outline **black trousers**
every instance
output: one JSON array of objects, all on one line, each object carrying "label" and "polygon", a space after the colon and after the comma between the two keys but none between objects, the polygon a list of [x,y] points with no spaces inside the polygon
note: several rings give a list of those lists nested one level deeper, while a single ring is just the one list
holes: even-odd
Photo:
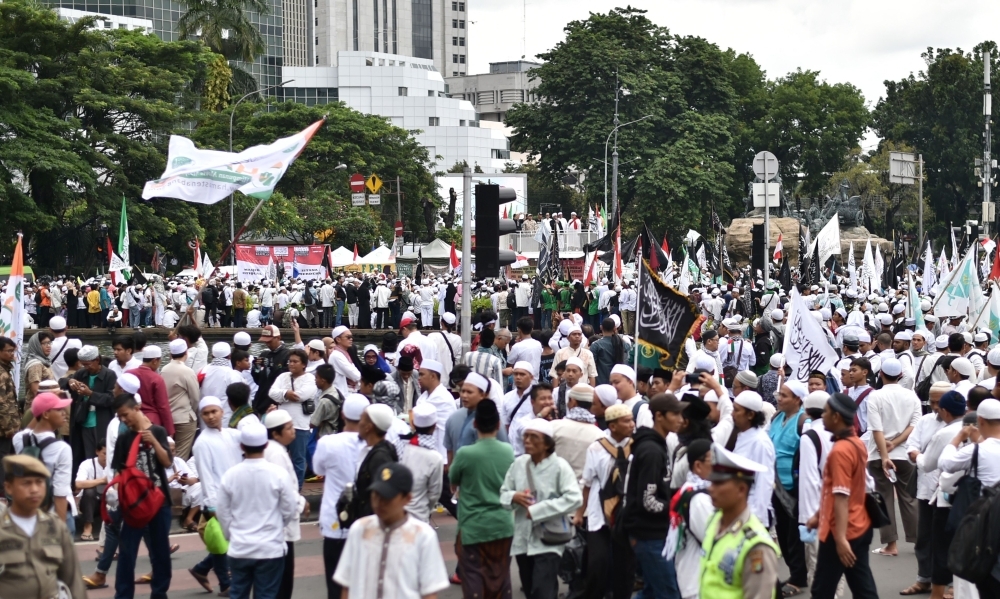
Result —
[{"label": "black trousers", "polygon": [[376,329],[389,328],[391,324],[389,317],[389,308],[376,308]]},{"label": "black trousers", "polygon": [[975,584],[981,599],[1000,597],[1000,581],[991,576],[985,582]]},{"label": "black trousers", "polygon": [[914,552],[916,556],[918,568],[917,573],[917,582],[928,583],[932,580],[933,562],[932,528],[935,506],[930,505],[929,500],[918,500],[918,519],[917,540],[914,546]]},{"label": "black trousers", "polygon": [[856,558],[854,566],[850,568],[845,568],[838,555],[832,531],[826,541],[820,541],[817,557],[817,561],[811,593],[812,599],[834,599],[840,578],[844,576],[854,599],[878,599],[878,593],[869,563],[869,549],[873,535],[871,528],[859,537],[848,542]]},{"label": "black trousers", "polygon": [[105,487],[104,485],[99,485],[101,486],[84,489],[82,495],[80,502],[80,515],[84,524],[93,524],[95,521],[95,515],[100,514],[100,507],[101,497]]},{"label": "black trousers", "polygon": [[635,556],[627,536],[613,533],[607,525],[596,531],[587,531],[586,586],[584,599],[603,599],[610,590],[614,599],[629,599],[632,595],[635,572]]},{"label": "black trousers", "polygon": [[286,542],[287,550],[284,560],[284,565],[282,577],[277,597],[279,599],[291,599],[293,590],[294,582],[295,561],[294,546],[294,542]]},{"label": "black trousers", "polygon": [[327,599],[340,599],[341,595],[342,587],[333,580],[333,576],[335,572],[345,545],[346,539],[338,539],[324,538],[323,543],[323,552],[324,566],[327,590]]},{"label": "black trousers", "polygon": [[452,515],[450,516],[457,518],[457,504],[452,501],[452,494],[447,471],[444,471],[442,478],[442,489],[439,501],[444,508]]},{"label": "black trousers", "polygon": [[932,568],[931,583],[937,585],[948,585],[952,583],[953,576],[947,564],[951,544],[955,531],[947,531],[947,523],[951,507],[934,507],[931,537]]},{"label": "black trousers", "polygon": [[558,599],[558,572],[561,555],[547,552],[541,554],[530,556],[523,554],[515,556],[519,571],[520,580],[526,599]]},{"label": "black trousers", "polygon": [[[776,495],[772,500],[775,516],[775,528],[780,549],[790,573],[787,583],[799,588],[806,588],[808,584],[808,569],[806,565],[804,546],[799,536],[797,516],[788,514]],[[798,494],[793,489],[790,494],[795,498]]]}]

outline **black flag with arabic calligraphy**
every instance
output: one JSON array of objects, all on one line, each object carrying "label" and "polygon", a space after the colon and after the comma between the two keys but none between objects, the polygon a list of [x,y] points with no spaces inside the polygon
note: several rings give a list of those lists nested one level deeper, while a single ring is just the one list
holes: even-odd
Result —
[{"label": "black flag with arabic calligraphy", "polygon": [[649,367],[671,370],[678,366],[678,361],[683,353],[683,347],[698,317],[698,309],[687,296],[664,284],[657,273],[653,271],[648,261],[643,259],[640,267],[637,292],[639,296],[637,320],[638,363]]}]

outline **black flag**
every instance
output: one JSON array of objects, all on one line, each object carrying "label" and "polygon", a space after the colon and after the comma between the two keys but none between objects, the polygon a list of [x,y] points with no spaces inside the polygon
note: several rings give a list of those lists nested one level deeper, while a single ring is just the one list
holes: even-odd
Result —
[{"label": "black flag", "polygon": [[810,258],[809,263],[809,275],[808,284],[813,285],[818,285],[822,278],[822,269],[823,265],[820,263],[819,254],[819,246],[817,242],[813,254]]},{"label": "black flag", "polygon": [[780,284],[783,289],[791,289],[792,285],[792,281],[791,272],[787,256],[783,256],[782,262],[778,278]]},{"label": "black flag", "polygon": [[638,363],[649,367],[671,370],[681,365],[678,362],[684,353],[683,346],[698,318],[698,309],[687,296],[664,284],[657,273],[653,271],[648,261],[643,259],[640,266],[637,292],[639,296],[636,333],[638,357]]}]

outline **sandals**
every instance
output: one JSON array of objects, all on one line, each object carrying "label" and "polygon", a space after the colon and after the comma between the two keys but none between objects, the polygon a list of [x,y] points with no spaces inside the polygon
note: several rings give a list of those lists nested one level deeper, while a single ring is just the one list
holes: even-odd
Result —
[{"label": "sandals", "polygon": [[171,555],[175,553],[180,549],[180,545],[178,544],[171,544],[170,547],[170,553]]},{"label": "sandals", "polygon": [[890,557],[898,557],[898,553],[889,553],[885,552],[883,547],[879,547],[871,551],[872,555],[873,554]]},{"label": "sandals", "polygon": [[135,584],[150,584],[153,578],[151,573],[148,573],[141,576],[135,580]]},{"label": "sandals", "polygon": [[95,540],[92,534],[81,534],[80,539],[80,541],[85,542],[91,542]]},{"label": "sandals", "polygon": [[109,586],[105,583],[97,583],[93,578],[86,576],[82,577],[82,578],[88,590],[96,590],[106,588]]},{"label": "sandals", "polygon": [[788,583],[787,583],[782,586],[781,595],[783,598],[792,597],[802,594],[805,590]]},{"label": "sandals", "polygon": [[903,596],[910,596],[914,595],[927,594],[931,593],[931,584],[917,582],[907,588],[900,591],[899,594]]},{"label": "sandals", "polygon": [[198,532],[198,527],[195,523],[191,523],[181,527],[185,530],[189,532],[194,533]]}]

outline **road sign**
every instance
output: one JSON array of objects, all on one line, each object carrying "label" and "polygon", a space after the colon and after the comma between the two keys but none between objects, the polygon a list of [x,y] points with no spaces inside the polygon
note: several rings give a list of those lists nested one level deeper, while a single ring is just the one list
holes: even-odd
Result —
[{"label": "road sign", "polygon": [[382,181],[377,175],[373,174],[365,181],[365,186],[368,188],[369,192],[374,194],[378,193],[382,185]]},{"label": "road sign", "polygon": [[[780,205],[780,184],[776,183],[772,183],[767,186],[767,208],[778,208]],[[765,204],[765,187],[764,183],[753,182],[753,204],[755,208],[762,208]]]},{"label": "road sign", "polygon": [[753,170],[756,175],[764,181],[770,181],[778,174],[778,161],[774,154],[768,151],[761,151],[755,155],[753,162]]},{"label": "road sign", "polygon": [[918,167],[916,154],[912,153],[896,152],[890,152],[890,183],[904,184],[911,185],[916,183],[918,176]]},{"label": "road sign", "polygon": [[350,188],[352,193],[361,193],[364,191],[365,183],[365,179],[363,175],[359,173],[356,173],[350,176]]},{"label": "road sign", "polygon": [[403,225],[402,221],[396,221],[395,226],[395,237],[403,237]]},{"label": "road sign", "polygon": [[365,193],[352,193],[352,206],[356,207],[365,206]]},{"label": "road sign", "polygon": [[374,194],[369,194],[368,199],[368,204],[372,206],[380,205],[380,195],[373,193]]}]

